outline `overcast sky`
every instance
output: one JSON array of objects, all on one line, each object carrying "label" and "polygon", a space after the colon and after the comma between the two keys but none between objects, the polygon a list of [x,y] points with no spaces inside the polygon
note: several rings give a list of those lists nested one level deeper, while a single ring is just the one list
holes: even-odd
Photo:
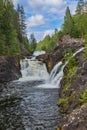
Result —
[{"label": "overcast sky", "polygon": [[72,14],[74,14],[76,6],[78,0],[14,0],[14,3],[15,7],[16,7],[18,3],[24,7],[26,19],[27,28],[27,32],[28,38],[31,33],[34,33],[36,40],[38,41],[43,39],[45,35],[50,34],[51,36],[54,32],[55,28],[60,29],[64,19],[65,11],[67,6],[69,6],[71,13]]}]

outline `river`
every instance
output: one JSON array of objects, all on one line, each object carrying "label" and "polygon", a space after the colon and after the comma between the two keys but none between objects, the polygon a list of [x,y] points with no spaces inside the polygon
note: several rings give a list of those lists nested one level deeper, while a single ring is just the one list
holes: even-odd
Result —
[{"label": "river", "polygon": [[58,105],[57,106],[58,100],[58,84],[54,81],[58,80],[58,77],[59,77],[60,80],[61,74],[56,78],[53,77],[56,77],[57,66],[60,69],[62,63],[59,63],[52,71],[51,75],[49,76],[48,72],[47,72],[45,64],[39,61],[35,60],[35,58],[31,59],[26,59],[20,61],[21,66],[21,70],[22,76],[19,80],[7,83],[0,84],[0,130],[54,130],[58,127],[57,126],[61,119],[61,114],[60,116]]},{"label": "river", "polygon": [[31,81],[27,82],[17,83],[12,83],[4,84],[1,86],[0,87],[0,130],[55,130],[61,117],[59,111],[59,109],[57,105],[58,99],[58,89],[56,88],[38,88],[37,86],[43,83],[41,82],[43,81]]},{"label": "river", "polygon": [[[55,65],[49,76],[45,64],[40,61],[36,60],[34,56],[33,58],[29,59],[25,58],[25,59],[20,61],[21,67],[22,78],[16,81],[14,81],[7,83],[0,84],[0,130],[56,130],[58,124],[61,120],[61,115],[59,111],[58,105],[57,105],[59,97],[59,92],[60,82],[63,76],[63,70],[65,66],[69,61],[69,59],[63,66],[61,61]],[[74,53],[71,57],[71,58],[83,50],[85,48],[80,48],[79,50]]]}]

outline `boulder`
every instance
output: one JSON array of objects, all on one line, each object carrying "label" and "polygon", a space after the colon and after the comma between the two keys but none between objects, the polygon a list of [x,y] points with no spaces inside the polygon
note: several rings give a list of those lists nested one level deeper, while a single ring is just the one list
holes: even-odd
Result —
[{"label": "boulder", "polygon": [[62,124],[60,125],[62,125],[61,130],[87,130],[87,104],[82,105],[80,108],[79,108],[72,111],[73,112],[63,118]]},{"label": "boulder", "polygon": [[68,53],[70,51],[74,52],[85,45],[83,43],[82,41],[81,44],[77,43],[76,44],[72,43],[68,43],[66,44],[65,42],[61,44],[57,44],[55,48],[54,47],[54,51],[53,49],[52,51],[45,54],[43,54],[39,56],[37,56],[37,59],[44,62],[45,63],[46,63],[47,68],[48,72],[50,72],[54,66],[54,65],[60,61],[61,61],[65,54],[66,53]]},{"label": "boulder", "polygon": [[[60,106],[60,111],[64,113],[64,117],[62,121],[61,122],[61,130],[87,130],[87,106],[86,102],[84,105],[82,101],[81,102],[81,97],[87,88],[87,58],[85,58],[83,57],[83,53],[81,52],[75,56],[76,59],[78,64],[77,67],[77,69],[74,74],[70,75],[68,81],[68,82],[66,81],[67,77],[67,75],[69,71],[68,65],[65,67],[64,76],[61,82],[60,94],[61,104],[59,104]],[[65,76],[66,78],[66,79],[64,78]],[[65,83],[69,83],[67,84]]]},{"label": "boulder", "polygon": [[20,65],[20,57],[18,56],[0,56],[0,82],[5,82],[18,79],[20,76],[21,78]]}]

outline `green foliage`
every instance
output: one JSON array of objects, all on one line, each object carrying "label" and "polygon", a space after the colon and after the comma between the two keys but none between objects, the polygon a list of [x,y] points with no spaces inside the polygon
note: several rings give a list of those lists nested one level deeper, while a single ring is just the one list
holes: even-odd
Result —
[{"label": "green foliage", "polygon": [[1,32],[0,34],[1,38],[0,39],[0,55],[5,55],[6,48],[5,41],[5,37]]},{"label": "green foliage", "polygon": [[[69,61],[65,68],[64,73],[63,79],[61,80],[63,80],[62,85],[63,86],[62,91],[62,98],[60,98],[58,104],[60,105],[61,109],[62,112],[66,111],[65,108],[66,110],[68,103],[69,105],[69,100],[70,96],[66,96],[68,91],[66,90],[70,90],[69,89],[71,85],[71,83],[74,83],[75,79],[76,81],[77,75],[75,73],[77,69],[78,65],[77,67],[78,63],[79,62],[77,62],[75,57],[72,57],[72,53],[70,50],[69,60],[68,58]],[[72,82],[71,79],[72,75],[73,77]],[[70,57],[71,54],[71,59]]]},{"label": "green foliage", "polygon": [[64,56],[62,60],[63,64],[64,63],[69,60],[72,56],[73,54],[71,49],[67,49],[65,52]]},{"label": "green foliage", "polygon": [[8,55],[12,54],[10,55],[16,55],[20,54],[21,50],[20,51],[20,46],[19,45],[16,37],[17,35],[15,31],[13,33],[13,30],[10,34],[9,40],[8,51]]},{"label": "green foliage", "polygon": [[78,62],[77,62],[75,57],[72,57],[69,61],[68,65],[67,63],[67,69],[68,71],[67,76],[66,74],[64,78],[66,78],[66,84],[69,84],[70,80],[69,82],[71,75],[72,77],[72,73],[73,74],[76,72],[77,68]]},{"label": "green foliage", "polygon": [[70,79],[73,74],[74,79],[78,78],[75,76],[77,75],[74,75],[78,67],[77,66],[78,62],[76,61],[75,57],[72,57],[71,60],[69,56],[69,63],[67,65],[66,69],[66,73],[63,77],[63,81],[66,82],[64,84],[66,85],[62,88],[64,88],[63,91],[64,92],[70,87],[71,83]]},{"label": "green foliage", "polygon": [[81,103],[87,103],[87,88],[82,95],[81,93],[81,100],[80,98]]},{"label": "green foliage", "polygon": [[[64,24],[62,26],[60,31],[59,31],[56,29],[55,28],[54,34],[51,38],[48,34],[43,40],[44,41],[40,41],[38,44],[36,49],[38,50],[42,50],[49,51],[55,48],[56,44],[57,42],[58,44],[58,40],[61,36],[62,37],[68,33],[72,36],[70,37],[80,38],[84,38],[84,36],[86,40],[87,38],[87,2],[86,2],[83,0],[79,0],[76,8],[76,12],[75,15],[72,16],[70,12],[70,10],[68,6],[66,9],[64,20]],[[85,8],[85,12],[84,10]]]},{"label": "green foliage", "polygon": [[68,102],[68,97],[64,98],[60,98],[58,104],[58,105],[67,104]]},{"label": "green foliage", "polygon": [[[75,16],[73,17],[75,24],[75,31],[76,29],[78,33],[78,37],[82,37],[82,39],[87,32],[87,27],[86,29],[87,23],[87,2],[86,2],[82,0],[80,0],[77,5],[76,12]],[[84,10],[85,7],[85,12]]]},{"label": "green foliage", "polygon": [[69,33],[72,37],[73,28],[74,30],[74,22],[72,17],[70,11],[69,7],[67,7],[65,14],[64,20],[63,29],[64,34],[65,34]]},{"label": "green foliage", "polygon": [[18,26],[17,27],[18,37],[21,42],[22,42],[24,37],[26,37],[26,30],[25,32],[26,29],[25,18],[23,6],[20,6],[18,3],[17,10],[17,18],[18,16],[17,24]]},{"label": "green foliage", "polygon": [[83,58],[87,58],[87,43],[86,41],[84,45],[85,47],[83,53]]},{"label": "green foliage", "polygon": [[27,37],[24,37],[23,40],[24,45],[27,51],[28,50],[30,53],[30,48],[31,50],[29,43],[29,41]]},{"label": "green foliage", "polygon": [[[16,55],[21,54],[21,46],[20,42],[23,42],[23,40],[26,41],[24,40],[25,38],[25,25],[24,12],[23,7],[20,7],[19,5],[20,12],[19,12],[16,10],[14,8],[13,4],[11,0],[5,0],[7,1],[0,0],[0,55]],[[28,45],[28,43],[26,49],[30,48],[28,46]],[[19,17],[19,13],[20,13],[20,16],[22,17]],[[26,46],[26,42],[23,43],[25,43],[25,47]]]},{"label": "green foliage", "polygon": [[72,68],[78,65],[78,63],[75,57],[72,57],[69,62],[67,66],[68,68]]},{"label": "green foliage", "polygon": [[54,34],[51,38],[49,35],[46,35],[44,39],[42,40],[44,41],[40,41],[37,45],[37,48],[35,49],[40,50],[50,51],[54,49],[56,45],[57,42],[58,44],[59,35],[63,34],[60,32],[59,33],[57,29],[55,29]]},{"label": "green foliage", "polygon": [[32,35],[31,33],[29,41],[30,45],[30,48],[31,52],[34,52],[37,46],[37,44],[36,40],[33,33]]}]

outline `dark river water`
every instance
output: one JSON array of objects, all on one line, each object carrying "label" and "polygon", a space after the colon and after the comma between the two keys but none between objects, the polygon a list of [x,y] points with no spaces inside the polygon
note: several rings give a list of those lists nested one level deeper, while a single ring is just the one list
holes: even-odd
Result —
[{"label": "dark river water", "polygon": [[23,83],[17,82],[19,83],[14,82],[2,84],[0,84],[0,130],[55,130],[57,126],[60,121],[61,117],[59,111],[59,109],[57,105],[58,99],[58,89],[56,88],[38,88],[37,86],[43,83],[41,82],[43,81],[31,81],[27,82],[21,82]]}]

